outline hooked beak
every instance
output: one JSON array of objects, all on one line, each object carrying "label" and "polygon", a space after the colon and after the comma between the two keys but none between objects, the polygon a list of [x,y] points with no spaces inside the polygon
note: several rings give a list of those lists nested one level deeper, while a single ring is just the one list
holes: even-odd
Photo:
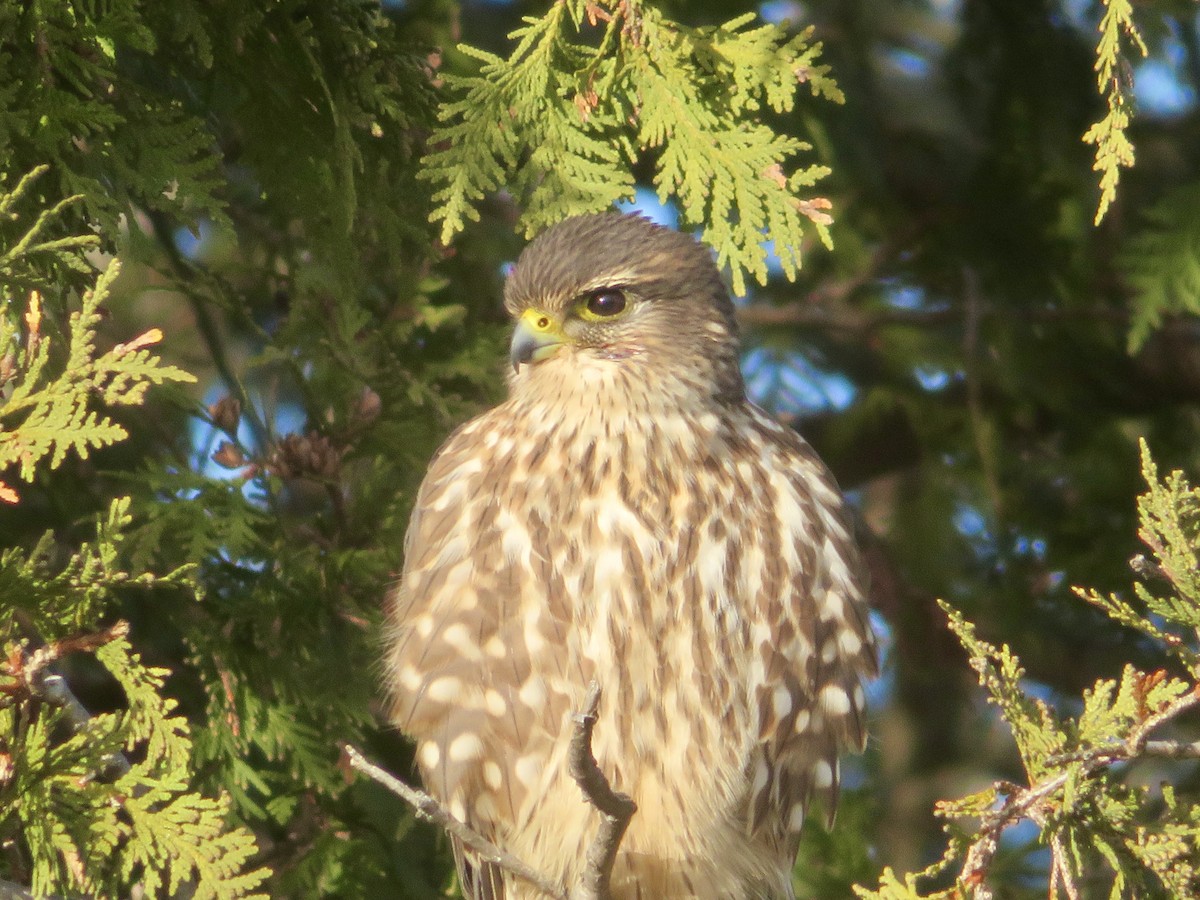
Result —
[{"label": "hooked beak", "polygon": [[527,364],[539,361],[553,354],[566,339],[560,328],[559,324],[552,316],[535,309],[526,309],[518,320],[510,346],[510,358],[514,371],[518,371],[521,364]]}]

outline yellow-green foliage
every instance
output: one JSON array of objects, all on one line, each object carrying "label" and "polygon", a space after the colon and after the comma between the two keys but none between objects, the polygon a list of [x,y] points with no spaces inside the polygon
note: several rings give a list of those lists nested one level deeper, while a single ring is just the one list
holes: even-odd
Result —
[{"label": "yellow-green foliage", "polygon": [[[127,437],[125,429],[106,415],[92,408],[95,403],[110,407],[140,405],[149,386],[167,381],[194,382],[190,373],[162,363],[145,348],[162,340],[157,328],[98,354],[95,331],[101,319],[100,309],[121,266],[115,258],[99,276],[94,288],[83,293],[81,308],[70,314],[62,345],[47,333],[42,294],[30,289],[22,313],[10,286],[4,289],[4,308],[0,318],[0,473],[17,464],[20,479],[31,482],[38,464],[48,455],[50,470],[57,468],[72,450],[85,459],[90,449],[107,445]],[[39,254],[71,259],[77,249],[91,244],[87,237],[40,241],[40,233],[68,201],[40,214],[30,229],[0,255],[0,276],[18,281],[24,265]],[[15,206],[37,176],[46,172],[44,167],[24,178],[12,192],[0,198],[0,212],[16,217]],[[0,480],[0,499],[16,502],[17,494]]]},{"label": "yellow-green foliage", "polygon": [[[67,554],[49,533],[29,551],[9,547],[0,557],[0,844],[8,849],[0,875],[28,880],[35,895],[127,896],[135,884],[149,896],[175,895],[186,882],[194,897],[245,897],[266,877],[263,871],[242,872],[257,846],[248,830],[227,827],[228,797],[209,798],[191,789],[192,745],[188,725],[163,690],[168,670],[145,665],[132,649],[124,623],[101,629],[114,606],[116,589],[189,588],[193,565],[162,576],[125,571],[118,560],[123,531],[131,522],[129,498],[121,498],[98,520],[95,538]],[[13,466],[25,482],[59,466],[71,451],[85,458],[90,450],[123,439],[127,433],[103,411],[103,407],[141,405],[151,384],[194,380],[187,372],[163,364],[145,348],[161,339],[156,328],[100,354],[95,330],[119,264],[113,259],[67,320],[63,335],[55,336],[37,287],[21,298],[11,286],[35,281],[51,256],[76,274],[88,271],[77,252],[94,242],[86,237],[41,241],[38,235],[64,204],[38,215],[32,227],[0,254],[0,273],[7,277],[0,322],[0,472]],[[62,655],[87,650],[124,691],[124,708],[90,717],[49,669]],[[36,171],[0,200],[0,210],[15,218],[19,198],[42,172]],[[4,501],[19,503],[17,493],[0,481]]]},{"label": "yellow-green foliage", "polygon": [[458,98],[442,109],[442,121],[422,176],[436,184],[434,220],[441,222],[443,242],[479,215],[473,206],[488,193],[502,187],[520,198],[527,234],[573,213],[607,209],[617,200],[634,196],[632,163],[643,154],[654,161],[654,183],[661,200],[676,199],[686,223],[703,227],[703,236],[730,269],[735,290],[744,294],[746,273],[764,284],[767,278],[765,236],[769,232],[786,275],[793,279],[799,266],[806,222],[828,246],[829,201],[797,195],[828,173],[826,167],[794,163],[810,145],[777,132],[760,118],[763,111],[792,111],[798,86],[806,82],[813,93],[841,103],[842,95],[817,58],[822,45],[811,42],[811,29],[791,38],[781,25],[752,25],[754,14],[743,15],[718,27],[688,28],[637,2],[594,3],[572,0],[553,4],[548,14],[509,35],[518,43],[508,59],[467,46],[459,48],[482,64],[478,76],[445,78]]},{"label": "yellow-green foliage", "polygon": [[1104,610],[1112,618],[1144,633],[1167,648],[1194,677],[1200,680],[1200,650],[1196,640],[1200,630],[1200,488],[1193,488],[1181,472],[1176,471],[1160,482],[1157,469],[1144,442],[1142,446],[1143,474],[1151,489],[1138,499],[1139,537],[1151,552],[1151,561],[1139,557],[1134,564],[1153,575],[1166,579],[1171,589],[1165,592],[1152,591],[1145,583],[1134,584],[1136,604],[1116,594],[1103,594],[1093,591],[1079,591],[1080,596]]},{"label": "yellow-green foliage", "polygon": [[[18,616],[0,624],[4,661],[0,674],[0,838],[28,860],[33,893],[124,895],[137,883],[152,897],[175,893],[186,881],[199,897],[244,897],[265,878],[263,870],[242,872],[257,846],[248,830],[227,827],[228,798],[208,798],[190,790],[191,742],[187,721],[175,713],[176,702],[162,694],[167,670],[145,665],[131,647],[124,624],[100,631],[97,622],[114,590],[121,586],[186,587],[192,572],[183,569],[158,578],[145,573],[135,577],[114,568],[123,529],[130,524],[129,499],[119,499],[98,522],[95,541],[83,544],[57,572],[51,565],[51,535],[29,554],[9,549],[0,560],[0,598]],[[73,713],[62,697],[48,690],[46,668],[60,652],[87,648],[122,689],[126,706],[120,711],[89,716]],[[48,643],[36,648],[26,635],[35,634]]]},{"label": "yellow-green foliage", "polygon": [[[1200,705],[1200,655],[1196,644],[1200,615],[1200,493],[1177,471],[1162,481],[1143,442],[1143,472],[1150,489],[1139,500],[1140,534],[1150,557],[1135,559],[1135,567],[1162,586],[1154,591],[1144,582],[1134,584],[1134,599],[1079,589],[1077,593],[1118,621],[1143,633],[1176,658],[1175,670],[1143,671],[1127,665],[1118,679],[1103,679],[1084,692],[1078,714],[1069,717],[1026,692],[1020,662],[1007,646],[996,647],[978,637],[973,626],[947,605],[942,605],[982,684],[1012,733],[1026,776],[1021,784],[999,782],[987,789],[938,807],[937,813],[948,820],[949,847],[943,860],[923,872],[904,876],[885,870],[877,890],[859,889],[859,896],[879,900],[915,900],[958,896],[956,890],[922,891],[921,882],[956,875],[959,889],[975,888],[980,896],[991,897],[988,868],[1003,830],[1026,818],[1040,826],[1040,843],[1051,848],[1051,882],[1075,891],[1080,883],[1106,882],[1110,896],[1196,896],[1200,883],[1200,809],[1177,800],[1171,781],[1171,759],[1200,757],[1200,747],[1161,739],[1160,730],[1174,718]],[[1153,779],[1130,778],[1128,764],[1155,766]]]},{"label": "yellow-green foliage", "polygon": [[1126,133],[1131,118],[1131,77],[1126,75],[1128,64],[1122,57],[1122,35],[1144,56],[1147,48],[1132,20],[1132,3],[1128,0],[1103,0],[1105,11],[1099,26],[1101,36],[1097,46],[1095,67],[1099,90],[1106,102],[1106,115],[1085,132],[1083,140],[1096,146],[1094,170],[1101,173],[1100,184],[1101,193],[1094,222],[1098,225],[1115,199],[1121,169],[1134,165],[1134,148]]}]

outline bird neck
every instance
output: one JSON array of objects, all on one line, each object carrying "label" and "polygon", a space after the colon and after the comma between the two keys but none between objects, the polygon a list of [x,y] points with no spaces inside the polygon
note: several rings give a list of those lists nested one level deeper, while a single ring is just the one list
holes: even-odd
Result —
[{"label": "bird neck", "polygon": [[531,366],[522,367],[522,371],[510,380],[509,406],[512,414],[528,418],[528,425],[538,432],[566,429],[600,437],[628,429],[652,427],[655,421],[680,418],[695,419],[715,414],[745,402],[744,385],[735,360],[704,359],[691,366],[673,366],[667,372],[644,356],[610,359],[578,353],[562,353]]}]

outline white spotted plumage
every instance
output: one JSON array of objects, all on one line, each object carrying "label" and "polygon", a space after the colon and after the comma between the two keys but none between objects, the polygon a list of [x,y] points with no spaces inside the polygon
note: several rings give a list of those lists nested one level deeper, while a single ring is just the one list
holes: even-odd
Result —
[{"label": "white spotted plumage", "polygon": [[[710,262],[690,239],[630,217],[600,216],[573,220],[530,246],[509,282],[509,310],[567,304],[582,284],[603,285],[608,271],[620,271],[626,289],[648,299],[623,333],[609,332],[603,345],[582,339],[515,375],[509,400],[456,431],[433,461],[416,504],[406,549],[405,572],[393,598],[388,661],[395,723],[418,740],[417,760],[427,787],[475,828],[552,879],[568,884],[580,875],[596,818],[565,769],[572,717],[593,677],[604,690],[592,747],[608,780],[639,803],[614,868],[615,898],[788,898],[797,837],[813,790],[834,798],[839,751],[863,745],[861,679],[874,672],[874,645],[866,619],[862,569],[838,490],[808,445],[745,400],[737,370],[732,309]],[[538,895],[458,848],[460,872],[468,896],[520,898]],[[653,278],[664,260],[682,255],[692,282]]]}]

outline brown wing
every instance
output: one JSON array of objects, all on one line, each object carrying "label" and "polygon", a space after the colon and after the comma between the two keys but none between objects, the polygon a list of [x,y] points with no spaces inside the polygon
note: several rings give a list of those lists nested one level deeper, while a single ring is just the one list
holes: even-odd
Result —
[{"label": "brown wing", "polygon": [[[550,530],[530,518],[527,498],[513,491],[511,475],[519,448],[507,435],[503,411],[494,409],[456,431],[434,458],[419,492],[407,535],[404,573],[393,595],[389,617],[387,665],[393,723],[416,740],[418,765],[427,790],[475,831],[499,844],[526,802],[531,785],[519,778],[518,758],[542,751],[570,705],[568,697],[548,690],[533,698],[521,689],[531,683],[531,616],[537,634],[552,635],[559,627],[544,599],[550,576],[536,562],[547,557]],[[473,900],[500,900],[505,892],[499,869],[476,859],[455,841],[454,854],[464,894]],[[547,661],[542,659],[537,671],[545,673]]]},{"label": "brown wing", "polygon": [[838,754],[847,749],[861,750],[865,744],[863,680],[876,675],[876,650],[867,615],[867,576],[858,552],[845,502],[827,468],[800,437],[753,408],[752,415],[760,478],[768,484],[773,520],[759,526],[776,534],[766,545],[777,549],[765,566],[757,620],[759,637],[756,649],[761,660],[760,677],[751,694],[758,711],[760,743],[751,768],[750,829],[773,832],[791,859],[812,793],[822,795],[828,818],[833,818],[839,781]]}]

